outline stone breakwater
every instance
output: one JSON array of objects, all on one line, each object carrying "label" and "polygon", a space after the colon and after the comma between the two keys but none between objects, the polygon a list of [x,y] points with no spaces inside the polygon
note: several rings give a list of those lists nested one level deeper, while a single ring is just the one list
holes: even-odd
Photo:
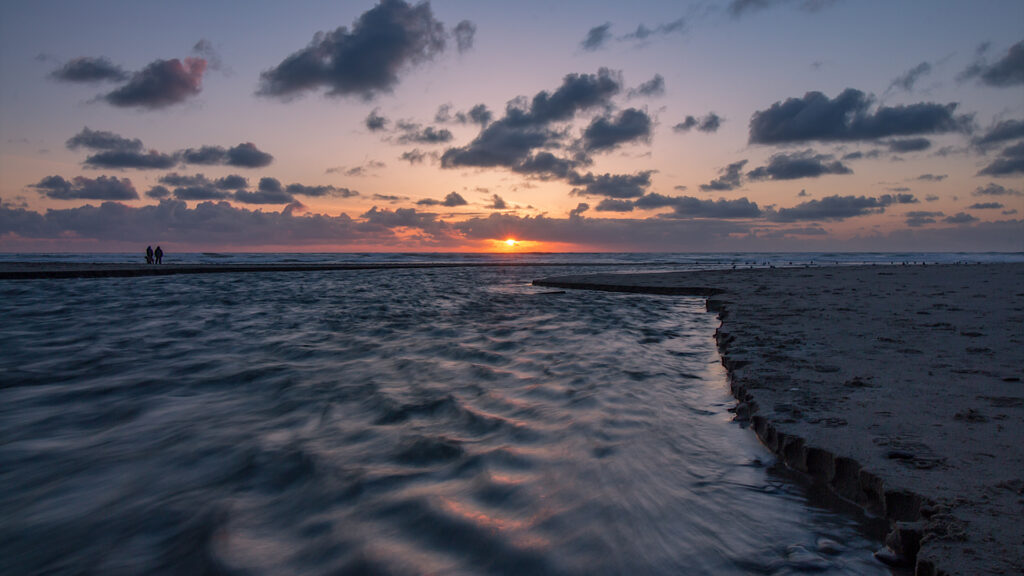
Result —
[{"label": "stone breakwater", "polygon": [[763,442],[789,466],[830,487],[835,493],[890,521],[892,528],[879,559],[914,566],[916,574],[1022,573],[1024,561],[1024,411],[1024,264],[988,264],[965,266],[881,266],[773,269],[625,275],[606,274],[542,279],[535,284],[554,287],[706,296],[708,309],[718,314],[722,323],[715,335],[737,404],[736,419],[752,428]]}]

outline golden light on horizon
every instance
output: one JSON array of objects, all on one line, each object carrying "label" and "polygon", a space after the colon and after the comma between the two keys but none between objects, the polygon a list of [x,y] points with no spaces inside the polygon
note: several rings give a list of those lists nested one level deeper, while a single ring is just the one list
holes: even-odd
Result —
[{"label": "golden light on horizon", "polygon": [[505,244],[509,247],[515,247],[517,244],[516,240],[512,238],[507,238],[509,239],[505,240]]}]

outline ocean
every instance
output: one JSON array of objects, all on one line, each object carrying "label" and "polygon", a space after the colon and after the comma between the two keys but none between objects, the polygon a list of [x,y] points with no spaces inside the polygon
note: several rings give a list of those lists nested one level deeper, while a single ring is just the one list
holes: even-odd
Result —
[{"label": "ocean", "polygon": [[[752,432],[732,421],[732,400],[712,335],[718,323],[701,298],[566,291],[533,287],[533,278],[593,272],[913,261],[1008,261],[1022,255],[808,255],[422,255],[168,254],[165,262],[516,262],[517,266],[215,274],[129,278],[0,281],[0,574],[702,574],[890,574],[871,554],[882,546],[879,523],[833,500],[780,467]],[[49,262],[138,262],[138,255],[32,255]],[[0,262],[24,260],[25,255],[2,255]]]}]

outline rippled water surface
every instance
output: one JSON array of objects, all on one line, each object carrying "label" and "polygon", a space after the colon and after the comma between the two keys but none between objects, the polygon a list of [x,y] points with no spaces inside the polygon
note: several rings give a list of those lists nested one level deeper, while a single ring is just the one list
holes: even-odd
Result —
[{"label": "rippled water surface", "polygon": [[888,573],[870,554],[881,544],[866,537],[855,519],[810,505],[802,487],[773,472],[773,459],[752,433],[730,422],[732,401],[712,338],[717,321],[700,299],[587,292],[551,293],[528,285],[532,278],[586,269],[497,268],[386,270],[0,282],[0,572],[15,574],[419,574],[691,574]]}]

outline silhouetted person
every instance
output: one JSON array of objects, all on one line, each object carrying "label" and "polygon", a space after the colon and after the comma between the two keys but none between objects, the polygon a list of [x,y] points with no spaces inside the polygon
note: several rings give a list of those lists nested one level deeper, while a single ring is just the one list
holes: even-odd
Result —
[{"label": "silhouetted person", "polygon": [[146,253],[146,263],[151,265],[154,261],[154,252],[151,246],[147,246]]},{"label": "silhouetted person", "polygon": [[155,261],[157,265],[162,263],[163,252],[160,246],[158,245],[154,253],[155,257]]}]

